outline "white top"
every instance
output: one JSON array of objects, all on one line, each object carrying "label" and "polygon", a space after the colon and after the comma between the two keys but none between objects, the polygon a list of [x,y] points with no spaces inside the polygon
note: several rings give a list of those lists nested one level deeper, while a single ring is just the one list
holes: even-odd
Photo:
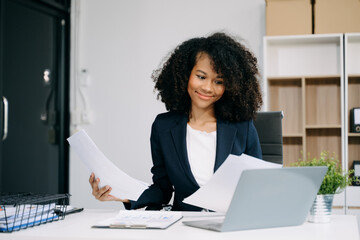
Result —
[{"label": "white top", "polygon": [[211,178],[214,173],[214,168],[216,153],[216,131],[208,133],[204,131],[201,131],[193,129],[187,124],[187,132],[186,136],[187,150],[190,167],[194,177],[198,184],[202,186]]}]

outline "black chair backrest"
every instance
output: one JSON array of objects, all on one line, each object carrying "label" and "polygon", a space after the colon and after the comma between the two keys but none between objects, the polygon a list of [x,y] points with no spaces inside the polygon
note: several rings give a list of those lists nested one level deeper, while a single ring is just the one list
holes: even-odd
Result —
[{"label": "black chair backrest", "polygon": [[279,164],[283,164],[283,148],[282,127],[282,123],[283,113],[280,111],[275,111],[273,112],[258,112],[256,119],[254,122],[259,138],[262,150],[262,154],[263,160]]}]

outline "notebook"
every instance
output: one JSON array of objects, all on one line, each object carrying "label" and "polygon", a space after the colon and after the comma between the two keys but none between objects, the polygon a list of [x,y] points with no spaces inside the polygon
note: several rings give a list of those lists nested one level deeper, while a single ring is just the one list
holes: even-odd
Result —
[{"label": "notebook", "polygon": [[304,223],[326,173],[328,167],[291,167],[287,168],[259,169],[244,170],[241,175],[229,207],[224,217],[215,219],[183,221],[184,225],[222,232],[253,229],[279,227],[299,225]]}]

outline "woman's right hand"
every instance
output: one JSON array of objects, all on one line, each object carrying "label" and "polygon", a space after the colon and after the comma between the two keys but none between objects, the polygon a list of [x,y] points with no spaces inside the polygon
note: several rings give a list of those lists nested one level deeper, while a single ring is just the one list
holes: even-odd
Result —
[{"label": "woman's right hand", "polygon": [[125,203],[129,203],[130,201],[127,199],[121,199],[114,196],[110,194],[110,193],[112,189],[111,187],[107,185],[99,189],[99,185],[100,179],[98,178],[95,179],[95,174],[93,173],[91,173],[89,180],[89,182],[92,188],[92,194],[97,200],[102,201],[120,201]]}]

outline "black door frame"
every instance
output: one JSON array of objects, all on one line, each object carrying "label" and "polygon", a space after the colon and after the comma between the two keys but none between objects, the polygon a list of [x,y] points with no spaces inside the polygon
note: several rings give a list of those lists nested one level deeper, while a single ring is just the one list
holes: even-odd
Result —
[{"label": "black door frame", "polygon": [[[58,124],[59,168],[59,193],[69,193],[69,146],[65,140],[69,137],[70,119],[69,95],[70,77],[70,14],[71,0],[10,0],[26,6],[56,17],[57,20],[62,26],[57,34],[61,46],[56,49],[59,58],[57,62],[59,71],[57,71],[57,79],[59,80],[57,86],[58,92],[56,100],[58,104],[59,113]],[[3,39],[0,37],[0,102],[2,103],[3,91],[3,83],[4,79],[3,72]],[[3,104],[0,105],[0,154],[2,151],[1,139],[3,135]],[[0,35],[3,36],[4,21],[2,19],[4,8],[4,1],[0,0]],[[0,162],[0,172],[2,171],[1,160]],[[1,182],[0,183],[0,190],[2,189]]]}]

